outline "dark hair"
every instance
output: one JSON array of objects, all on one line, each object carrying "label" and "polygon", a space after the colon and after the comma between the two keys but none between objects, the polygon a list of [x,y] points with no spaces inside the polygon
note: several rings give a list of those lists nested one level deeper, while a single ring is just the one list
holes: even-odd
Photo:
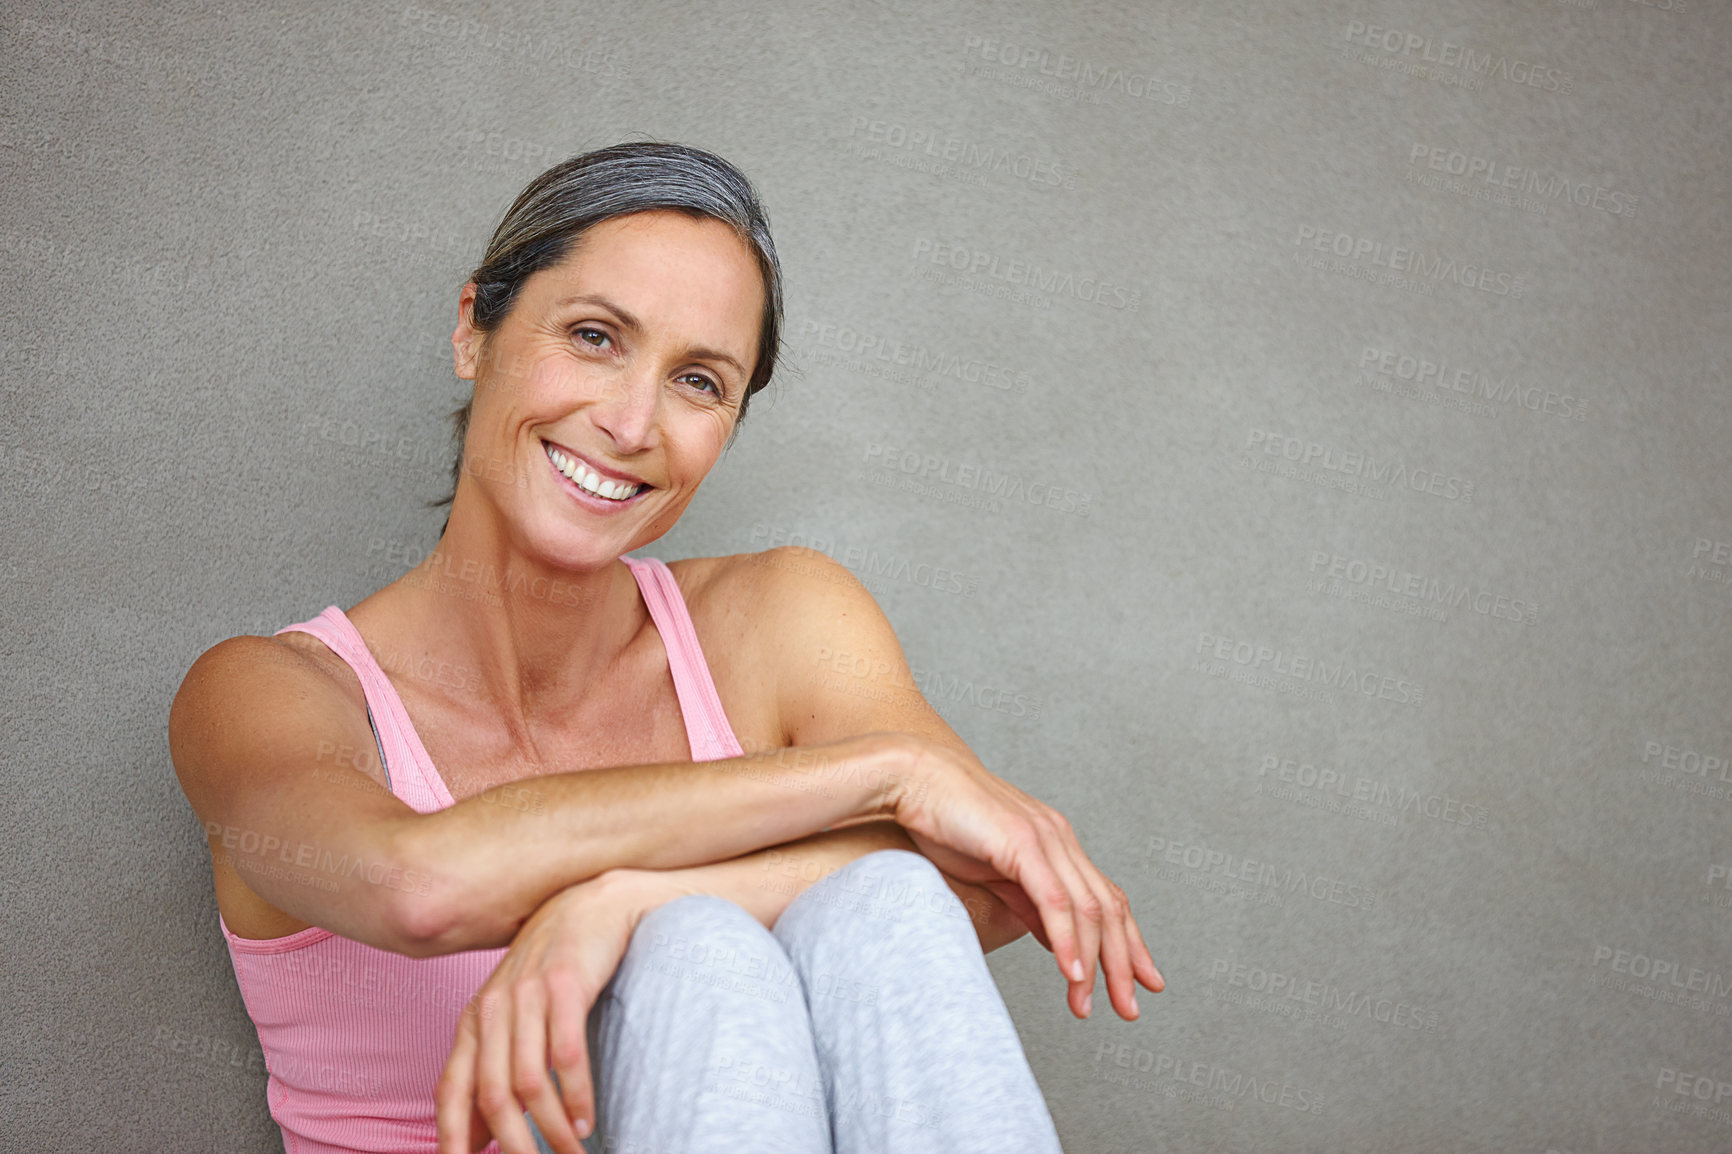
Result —
[{"label": "dark hair", "polygon": [[[643,211],[672,210],[728,224],[755,255],[766,291],[756,361],[736,418],[735,433],[745,417],[750,398],[770,381],[776,365],[783,317],[781,271],[766,215],[750,182],[736,167],[713,153],[680,144],[630,141],[571,157],[540,174],[519,194],[496,227],[481,262],[468,279],[477,284],[471,323],[482,332],[492,332],[505,318],[525,281],[534,273],[563,261],[584,232],[609,219]],[[452,493],[430,506],[451,504],[461,472],[472,399],[451,413],[458,453],[452,467]]]}]

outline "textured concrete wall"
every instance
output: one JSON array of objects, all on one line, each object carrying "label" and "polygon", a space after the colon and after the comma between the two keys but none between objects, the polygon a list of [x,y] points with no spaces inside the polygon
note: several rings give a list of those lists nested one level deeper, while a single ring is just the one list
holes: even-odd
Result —
[{"label": "textured concrete wall", "polygon": [[505,204],[543,166],[591,146],[648,135],[717,149],[759,182],[788,271],[789,361],[677,529],[647,551],[669,558],[809,543],[850,564],[880,598],[936,706],[995,769],[1063,809],[1133,901],[1170,987],[1134,1022],[1070,1019],[1049,956],[1027,939],[990,959],[1069,1150],[1696,1151],[1732,1147],[1732,777],[1728,353],[1730,12],[1708,0],[1211,4],[1142,3],[478,4],[420,4],[8,5],[0,19],[4,437],[4,961],[9,1023],[0,1040],[0,1146],[32,1150],[276,1150],[257,1045],[220,938],[203,839],[167,760],[165,712],[181,674],[208,644],[356,603],[435,542],[449,451],[443,414],[460,399],[447,344],[459,284]]}]

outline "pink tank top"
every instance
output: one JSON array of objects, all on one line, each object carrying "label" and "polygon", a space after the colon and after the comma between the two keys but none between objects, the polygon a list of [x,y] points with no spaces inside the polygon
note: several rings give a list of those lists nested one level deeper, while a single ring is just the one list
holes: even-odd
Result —
[{"label": "pink tank top", "polygon": [[[313,926],[282,938],[258,940],[236,937],[219,916],[244,1003],[257,1029],[268,1072],[267,1101],[272,1118],[282,1127],[287,1154],[427,1154],[436,1148],[434,1094],[461,1012],[506,952],[503,947],[417,959],[385,951]],[[360,680],[392,793],[421,814],[453,806],[455,802],[417,735],[397,693],[345,612],[333,604],[312,619],[277,630],[311,632],[348,663]],[[743,751],[726,718],[682,596],[670,570],[659,559],[625,557],[666,649],[694,761],[739,757]],[[495,1141],[482,1154],[499,1154]]]}]

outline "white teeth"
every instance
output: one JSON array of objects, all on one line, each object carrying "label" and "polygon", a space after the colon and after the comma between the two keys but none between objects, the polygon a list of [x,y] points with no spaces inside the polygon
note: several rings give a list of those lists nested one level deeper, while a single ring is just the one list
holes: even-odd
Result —
[{"label": "white teeth", "polygon": [[545,449],[550,459],[561,472],[584,490],[605,499],[623,501],[636,494],[641,486],[610,480],[604,480],[567,454],[548,445]]}]

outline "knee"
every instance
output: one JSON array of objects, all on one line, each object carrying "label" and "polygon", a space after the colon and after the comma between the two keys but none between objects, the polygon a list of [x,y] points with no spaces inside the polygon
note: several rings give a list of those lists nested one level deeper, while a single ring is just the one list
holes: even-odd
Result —
[{"label": "knee", "polygon": [[823,879],[802,894],[790,908],[802,907],[797,923],[820,930],[844,921],[858,928],[871,927],[875,935],[888,940],[898,937],[897,927],[918,926],[926,933],[935,928],[953,928],[974,937],[968,912],[937,867],[924,855],[903,849],[886,849],[864,855]]},{"label": "knee", "polygon": [[868,853],[834,872],[848,880],[861,883],[869,890],[881,891],[893,886],[917,885],[927,889],[942,888],[948,892],[948,886],[941,871],[926,857],[920,853],[902,849],[891,848]]},{"label": "knee", "polygon": [[798,981],[784,947],[757,918],[733,902],[710,895],[688,895],[657,907],[641,919],[604,994],[617,998],[663,998],[670,989],[731,1002],[738,999],[782,1001]]},{"label": "knee", "polygon": [[736,903],[711,895],[693,894],[660,905],[642,918],[633,934],[631,951],[701,963],[727,953],[736,953],[775,943],[759,920]]}]

